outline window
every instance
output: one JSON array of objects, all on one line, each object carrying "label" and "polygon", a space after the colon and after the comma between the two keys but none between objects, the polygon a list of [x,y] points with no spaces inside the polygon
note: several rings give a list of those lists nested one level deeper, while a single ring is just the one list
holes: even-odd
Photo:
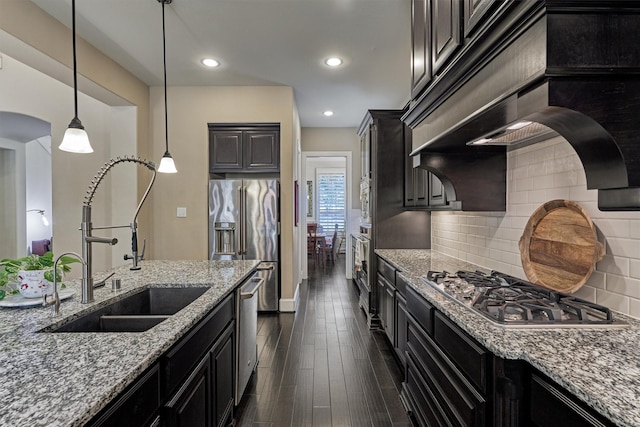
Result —
[{"label": "window", "polygon": [[326,233],[333,231],[337,223],[339,233],[345,230],[346,207],[345,186],[345,175],[344,170],[338,169],[330,172],[330,169],[317,170],[317,221]]}]

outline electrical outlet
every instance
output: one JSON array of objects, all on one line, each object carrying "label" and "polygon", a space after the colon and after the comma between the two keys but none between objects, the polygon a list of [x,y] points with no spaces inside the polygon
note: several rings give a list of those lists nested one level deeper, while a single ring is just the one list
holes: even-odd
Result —
[{"label": "electrical outlet", "polygon": [[177,207],[177,217],[183,218],[181,217],[187,217],[187,208],[185,207]]}]

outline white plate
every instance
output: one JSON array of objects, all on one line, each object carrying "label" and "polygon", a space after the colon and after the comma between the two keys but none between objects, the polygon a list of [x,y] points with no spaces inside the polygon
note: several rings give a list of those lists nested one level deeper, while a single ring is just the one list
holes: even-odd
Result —
[{"label": "white plate", "polygon": [[[6,295],[4,299],[0,301],[0,307],[21,307],[42,306],[42,298],[26,298],[19,294],[15,294],[13,295]],[[74,289],[61,289],[58,293],[60,300],[64,300],[70,298],[74,293]]]}]

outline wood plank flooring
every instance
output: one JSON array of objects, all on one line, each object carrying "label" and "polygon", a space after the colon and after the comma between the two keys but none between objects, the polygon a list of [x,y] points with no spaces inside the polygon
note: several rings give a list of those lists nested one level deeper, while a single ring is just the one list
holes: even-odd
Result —
[{"label": "wood plank flooring", "polygon": [[325,268],[309,263],[309,279],[301,285],[299,307],[295,313],[266,314],[258,316],[258,342],[259,362],[257,370],[236,413],[235,420],[237,426],[270,427],[293,426],[384,426],[405,427],[411,425],[399,397],[402,375],[393,357],[392,351],[383,332],[368,330],[364,314],[359,307],[356,287],[345,276],[344,256],[340,255],[334,267],[330,264]]}]

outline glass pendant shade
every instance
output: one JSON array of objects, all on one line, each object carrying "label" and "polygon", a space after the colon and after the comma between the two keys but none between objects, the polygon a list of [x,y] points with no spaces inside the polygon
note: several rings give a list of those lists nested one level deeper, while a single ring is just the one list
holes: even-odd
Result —
[{"label": "glass pendant shade", "polygon": [[94,151],[91,145],[87,134],[79,119],[74,117],[65,133],[62,141],[58,148],[64,151],[76,153],[91,153]]},{"label": "glass pendant shade", "polygon": [[177,169],[176,169],[174,161],[169,152],[167,150],[163,156],[160,163],[158,170],[158,172],[163,173],[177,173]]}]

